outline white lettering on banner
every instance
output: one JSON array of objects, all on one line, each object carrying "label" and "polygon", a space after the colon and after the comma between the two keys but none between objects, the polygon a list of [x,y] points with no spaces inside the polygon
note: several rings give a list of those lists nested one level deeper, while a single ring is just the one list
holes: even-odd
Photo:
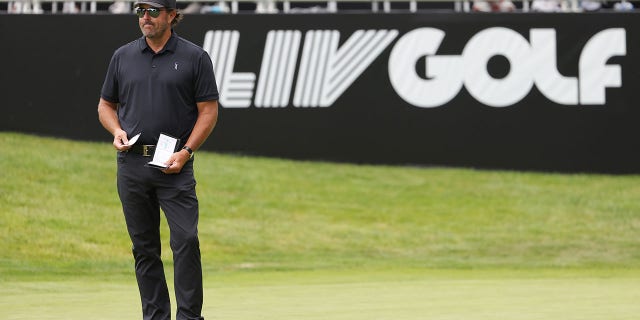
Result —
[{"label": "white lettering on banner", "polygon": [[[556,46],[556,32],[552,29],[532,29],[530,32],[530,42],[532,48],[529,59],[529,64],[534,65],[533,76],[536,86],[541,92],[545,96],[552,101],[564,105],[574,105],[578,104],[578,80],[574,77],[565,77],[559,73],[557,69]],[[535,64],[536,61],[547,62]]]},{"label": "white lettering on banner", "polygon": [[605,87],[622,87],[621,67],[617,65],[607,65],[607,60],[613,56],[620,55],[626,55],[626,34],[624,29],[608,29],[600,32],[591,38],[585,46],[581,54],[579,63],[580,81],[580,99],[582,104],[606,104]]},{"label": "white lettering on banner", "polygon": [[[452,100],[459,92],[463,84],[474,98],[487,105],[495,107],[503,107],[512,105],[523,99],[530,91],[534,83],[547,98],[557,103],[566,105],[585,104],[605,104],[605,91],[606,87],[618,87],[622,86],[620,66],[606,66],[606,61],[613,56],[626,54],[626,33],[624,29],[608,29],[600,32],[588,41],[580,57],[580,81],[576,78],[564,77],[557,71],[555,29],[530,29],[531,43],[515,31],[506,28],[496,27],[483,30],[472,37],[466,45],[461,56],[440,56],[434,55],[444,37],[444,31],[431,28],[422,28],[411,31],[398,40],[391,53],[388,66],[390,81],[397,93],[406,101],[418,107],[438,107]],[[509,74],[501,79],[494,78],[487,72],[487,65],[490,58],[498,55],[507,57],[510,67]],[[426,56],[426,79],[420,78],[415,71],[415,65],[418,59]]]},{"label": "white lettering on banner", "polygon": [[[431,28],[422,28],[411,31],[399,39],[391,52],[388,65],[389,78],[394,89],[403,99],[414,106],[423,107],[435,107],[444,104],[452,99],[461,90],[463,83],[462,79],[463,67],[459,56],[434,56],[441,42],[445,36],[445,31]],[[431,57],[426,60],[426,75],[428,79],[423,79],[416,73],[415,68],[417,60],[424,56]]]},{"label": "white lettering on banner", "polygon": [[208,31],[205,35],[203,47],[210,55],[213,63],[213,68],[216,75],[216,80],[220,96],[220,104],[227,108],[245,108],[250,107],[255,83],[255,73],[234,73],[233,71],[240,34],[238,31],[226,31]]},{"label": "white lettering on banner", "polygon": [[358,30],[338,49],[340,35],[339,31],[318,30],[307,32],[302,56],[300,70],[294,96],[294,107],[329,107],[379,55],[399,33],[395,30]]},{"label": "white lettering on banner", "polygon": [[[529,43],[518,33],[510,29],[502,28],[490,28],[480,32],[471,38],[465,47],[462,54],[464,74],[459,74],[463,77],[465,86],[472,96],[481,102],[489,106],[500,107],[508,106],[516,103],[526,96],[533,86],[533,76],[535,68],[534,64],[528,62],[530,53]],[[510,71],[503,79],[495,79],[488,73],[487,66],[489,59],[500,54],[509,60]]]},{"label": "white lettering on banner", "polygon": [[[589,39],[581,52],[577,77],[566,77],[557,70],[556,30],[547,28],[530,30],[529,40],[513,30],[501,27],[494,27],[478,31],[466,44],[461,55],[435,55],[447,33],[436,28],[419,28],[404,34],[392,48],[388,63],[388,75],[392,87],[403,100],[416,107],[429,108],[442,106],[456,97],[464,86],[473,98],[486,105],[494,107],[506,107],[516,104],[527,96],[535,85],[544,96],[556,103],[566,105],[601,105],[606,103],[606,88],[622,87],[621,66],[606,64],[611,57],[626,55],[626,30],[621,28],[611,28],[599,32]],[[312,30],[306,32],[293,97],[293,107],[330,107],[398,35],[398,30],[357,30],[339,47],[340,32],[336,30]],[[254,103],[255,107],[285,107],[289,105],[302,33],[297,30],[268,31]],[[256,77],[254,73],[233,73],[239,38],[239,31],[207,31],[203,48],[212,56],[221,96],[221,105],[227,108],[246,108],[250,106]],[[509,64],[509,71],[503,78],[495,78],[487,70],[488,61],[497,55],[506,58]],[[422,78],[415,70],[416,62],[425,58],[426,78]]]},{"label": "white lettering on banner", "polygon": [[257,91],[254,103],[258,107],[286,107],[288,104],[293,81],[293,76],[297,59],[301,35],[301,31],[270,31],[267,35],[267,40],[263,57]]}]

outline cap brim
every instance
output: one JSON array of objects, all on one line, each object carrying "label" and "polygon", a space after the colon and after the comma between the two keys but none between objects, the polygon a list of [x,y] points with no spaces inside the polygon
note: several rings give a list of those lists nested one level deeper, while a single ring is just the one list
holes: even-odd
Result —
[{"label": "cap brim", "polygon": [[149,1],[139,1],[135,2],[134,6],[137,6],[141,4],[146,4],[156,8],[163,8],[165,7],[161,4],[155,2]]}]

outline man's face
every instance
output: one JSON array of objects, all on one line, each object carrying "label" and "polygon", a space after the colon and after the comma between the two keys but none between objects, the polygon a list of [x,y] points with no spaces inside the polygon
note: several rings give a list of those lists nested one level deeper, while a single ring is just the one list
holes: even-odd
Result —
[{"label": "man's face", "polygon": [[[158,16],[154,18],[148,12],[144,12],[143,16],[139,18],[139,25],[143,35],[147,38],[154,39],[152,38],[158,37],[158,38],[165,34],[170,28],[171,22],[175,16],[175,11],[173,10],[168,11],[167,9],[163,8],[159,8],[160,11]],[[141,4],[138,8],[147,9],[152,7],[145,4]]]}]

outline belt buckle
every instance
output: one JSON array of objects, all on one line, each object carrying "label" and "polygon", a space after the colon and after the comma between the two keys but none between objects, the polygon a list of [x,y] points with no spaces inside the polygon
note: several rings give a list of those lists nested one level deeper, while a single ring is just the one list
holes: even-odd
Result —
[{"label": "belt buckle", "polygon": [[142,156],[147,157],[151,157],[154,150],[154,145],[142,145]]}]

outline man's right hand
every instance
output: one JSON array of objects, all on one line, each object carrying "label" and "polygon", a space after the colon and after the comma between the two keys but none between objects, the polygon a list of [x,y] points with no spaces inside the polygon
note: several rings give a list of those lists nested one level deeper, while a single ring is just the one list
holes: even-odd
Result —
[{"label": "man's right hand", "polygon": [[121,128],[118,117],[117,112],[117,103],[111,102],[104,99],[100,98],[98,105],[98,110],[99,120],[105,129],[113,134],[114,138],[113,142],[113,146],[119,151],[124,151],[128,150],[132,146],[128,146],[128,140],[127,133]]},{"label": "man's right hand", "polygon": [[131,148],[131,147],[128,143],[128,139],[127,134],[124,130],[120,129],[117,129],[114,135],[114,139],[113,144],[116,149],[121,152],[125,151]]}]

